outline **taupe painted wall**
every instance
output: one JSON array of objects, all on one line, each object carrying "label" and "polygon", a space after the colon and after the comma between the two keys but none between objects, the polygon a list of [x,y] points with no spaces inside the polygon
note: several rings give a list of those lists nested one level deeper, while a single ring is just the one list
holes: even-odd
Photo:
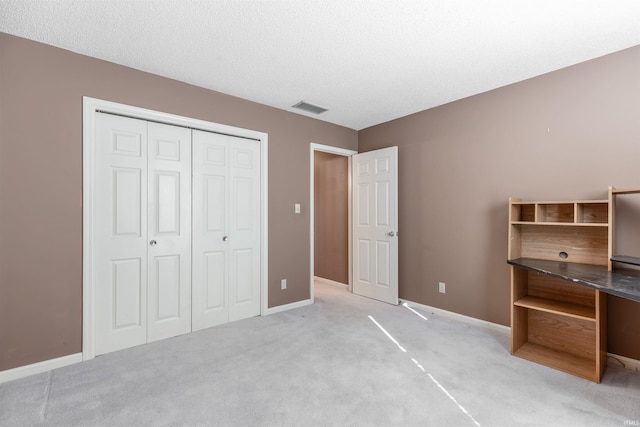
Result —
[{"label": "taupe painted wall", "polygon": [[[309,299],[309,141],[363,151],[393,145],[400,146],[400,297],[494,322],[509,324],[507,249],[507,198],[513,196],[529,199],[605,198],[607,186],[630,187],[640,184],[640,46],[619,53],[361,131],[355,131],[233,97],[0,33],[0,371],[81,351],[82,279],[82,95],[269,133],[269,307]],[[609,297],[609,351],[640,360],[640,304]],[[638,204],[623,202],[619,238],[626,253],[640,254],[640,233],[634,227],[640,214]],[[437,294],[437,281],[447,282],[447,294]],[[293,203],[302,203],[302,215],[293,214]],[[288,290],[280,291],[280,278],[288,278]]]},{"label": "taupe painted wall", "polygon": [[[606,199],[608,186],[613,185],[620,188],[640,186],[640,50],[640,46],[360,131],[358,150],[362,152],[393,145],[399,145],[400,191],[400,297],[406,299],[505,325],[509,325],[509,270],[507,265],[508,197],[513,196],[529,200]],[[609,296],[609,351],[636,359],[640,356],[640,304]],[[621,203],[619,236],[624,253],[640,256],[640,208],[626,201]],[[446,282],[447,294],[438,294],[438,281]]]},{"label": "taupe painted wall", "polygon": [[345,284],[349,284],[348,271],[348,177],[348,157],[324,152],[316,151],[314,157],[314,275]]},{"label": "taupe painted wall", "polygon": [[[82,95],[264,132],[269,134],[269,307],[309,299],[310,255],[309,222],[309,142],[313,142],[355,150],[358,146],[356,131],[157,76],[0,33],[0,371],[81,351],[82,301]],[[302,215],[294,215],[294,203],[302,203]],[[281,278],[288,278],[288,289],[280,290]]]}]

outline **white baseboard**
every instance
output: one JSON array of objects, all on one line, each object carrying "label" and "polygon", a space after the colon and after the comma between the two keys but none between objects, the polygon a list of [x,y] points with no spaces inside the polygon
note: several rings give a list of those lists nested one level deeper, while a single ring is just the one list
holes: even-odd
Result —
[{"label": "white baseboard", "polygon": [[509,334],[510,332],[510,327],[490,322],[449,311],[406,300],[401,300],[401,305],[405,305],[409,307],[430,313],[450,318],[470,324],[485,327],[504,333]]},{"label": "white baseboard", "polygon": [[[434,314],[478,326],[487,327],[506,334],[511,334],[511,327],[489,322],[449,311],[415,302],[403,300],[400,304],[429,313]],[[629,357],[622,356],[611,353],[607,353],[607,366],[616,366],[635,371],[640,371],[640,360],[633,359]]]},{"label": "white baseboard", "polygon": [[288,304],[286,304],[266,309],[266,315],[270,315],[306,306],[313,304],[313,302],[310,298],[306,300],[304,300]]},{"label": "white baseboard", "polygon": [[330,285],[337,286],[346,289],[348,289],[350,285],[339,282],[328,279],[322,277],[314,276],[314,281],[319,281],[317,282],[325,283]]},{"label": "white baseboard", "polygon": [[18,379],[66,366],[72,365],[83,361],[82,352],[48,360],[3,371],[0,371],[0,383],[2,383]]},{"label": "white baseboard", "polygon": [[[510,327],[478,319],[441,309],[405,300],[401,300],[401,305],[407,304],[407,306],[421,311],[454,319],[467,323],[479,326],[487,327],[510,335]],[[640,360],[635,359],[610,353],[607,353],[607,366],[617,366],[636,371],[640,371]]]},{"label": "white baseboard", "polygon": [[[33,375],[82,362],[83,361],[82,352],[70,355],[61,357],[3,371],[0,371],[0,384]],[[510,328],[506,326],[478,319],[441,309],[409,301],[402,300],[400,304],[429,313],[458,320],[466,323],[489,328],[504,333],[510,333]],[[607,365],[622,367],[631,370],[640,371],[640,360],[635,359],[610,353],[607,353]],[[267,315],[274,314],[285,311],[306,306],[312,304],[312,300],[308,299],[267,309]]]},{"label": "white baseboard", "polygon": [[[83,353],[74,354],[44,361],[11,369],[0,372],[0,384],[10,381],[45,372],[62,367],[72,365],[83,361]],[[310,305],[314,302],[310,299],[274,307],[267,309],[266,315],[274,314],[285,311]]]},{"label": "white baseboard", "polygon": [[615,366],[622,367],[627,369],[636,371],[640,371],[640,360],[638,360],[610,353],[607,353],[607,366]]}]

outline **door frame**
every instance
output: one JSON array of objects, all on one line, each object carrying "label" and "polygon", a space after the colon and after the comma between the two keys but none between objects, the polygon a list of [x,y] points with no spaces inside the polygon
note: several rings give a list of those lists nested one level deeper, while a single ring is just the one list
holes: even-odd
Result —
[{"label": "door frame", "polygon": [[315,177],[315,152],[318,151],[348,157],[348,219],[348,282],[349,291],[352,292],[352,244],[351,240],[352,232],[352,176],[351,178],[352,164],[351,159],[354,154],[358,154],[357,151],[326,145],[314,143],[310,143],[310,202],[309,206],[310,216],[310,301],[314,304],[314,275],[315,259],[314,248],[315,204],[314,177]]},{"label": "door frame", "polygon": [[142,108],[84,96],[83,101],[83,194],[82,198],[83,212],[83,312],[82,335],[82,359],[86,361],[95,357],[95,334],[93,278],[92,266],[93,262],[93,199],[95,147],[95,130],[96,114],[100,112],[123,116],[223,134],[259,141],[261,150],[261,202],[261,293],[260,312],[262,316],[268,314],[268,133],[260,132]]}]

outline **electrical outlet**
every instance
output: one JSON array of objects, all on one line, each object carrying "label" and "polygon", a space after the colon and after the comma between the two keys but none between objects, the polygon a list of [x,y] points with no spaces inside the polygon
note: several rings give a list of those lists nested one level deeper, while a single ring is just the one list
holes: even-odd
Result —
[{"label": "electrical outlet", "polygon": [[445,292],[446,294],[446,284],[443,282],[439,282],[439,292],[444,294]]},{"label": "electrical outlet", "polygon": [[282,279],[281,282],[281,290],[285,290],[287,287],[287,279]]}]

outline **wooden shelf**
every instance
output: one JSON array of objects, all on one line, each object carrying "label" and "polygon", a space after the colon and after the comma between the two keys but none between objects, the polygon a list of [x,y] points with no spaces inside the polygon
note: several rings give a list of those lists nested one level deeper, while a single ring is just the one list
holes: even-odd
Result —
[{"label": "wooden shelf", "polygon": [[596,382],[600,380],[597,372],[596,361],[561,351],[549,348],[535,343],[527,342],[514,352],[512,355],[537,363],[577,376]]},{"label": "wooden shelf", "polygon": [[[608,199],[595,199],[593,200],[583,200],[561,201],[531,201],[513,200],[512,203],[514,205],[531,205],[542,204],[546,205],[557,204],[577,204],[575,203],[584,204],[599,204],[608,203]],[[615,193],[619,191],[624,192],[630,190],[614,190]],[[637,192],[640,192],[640,188],[636,190],[637,190]]]},{"label": "wooden shelf", "polygon": [[515,307],[516,306],[527,308],[561,315],[595,322],[596,318],[595,313],[595,308],[578,304],[554,300],[532,296],[525,296],[514,302]]},{"label": "wooden shelf", "polygon": [[608,227],[608,223],[578,223],[556,222],[543,222],[521,221],[512,221],[511,224],[514,225],[526,225],[547,226],[572,226],[593,227]]},{"label": "wooden shelf", "polygon": [[615,194],[623,195],[624,194],[640,194],[640,188],[619,189],[612,188],[612,193]]}]

